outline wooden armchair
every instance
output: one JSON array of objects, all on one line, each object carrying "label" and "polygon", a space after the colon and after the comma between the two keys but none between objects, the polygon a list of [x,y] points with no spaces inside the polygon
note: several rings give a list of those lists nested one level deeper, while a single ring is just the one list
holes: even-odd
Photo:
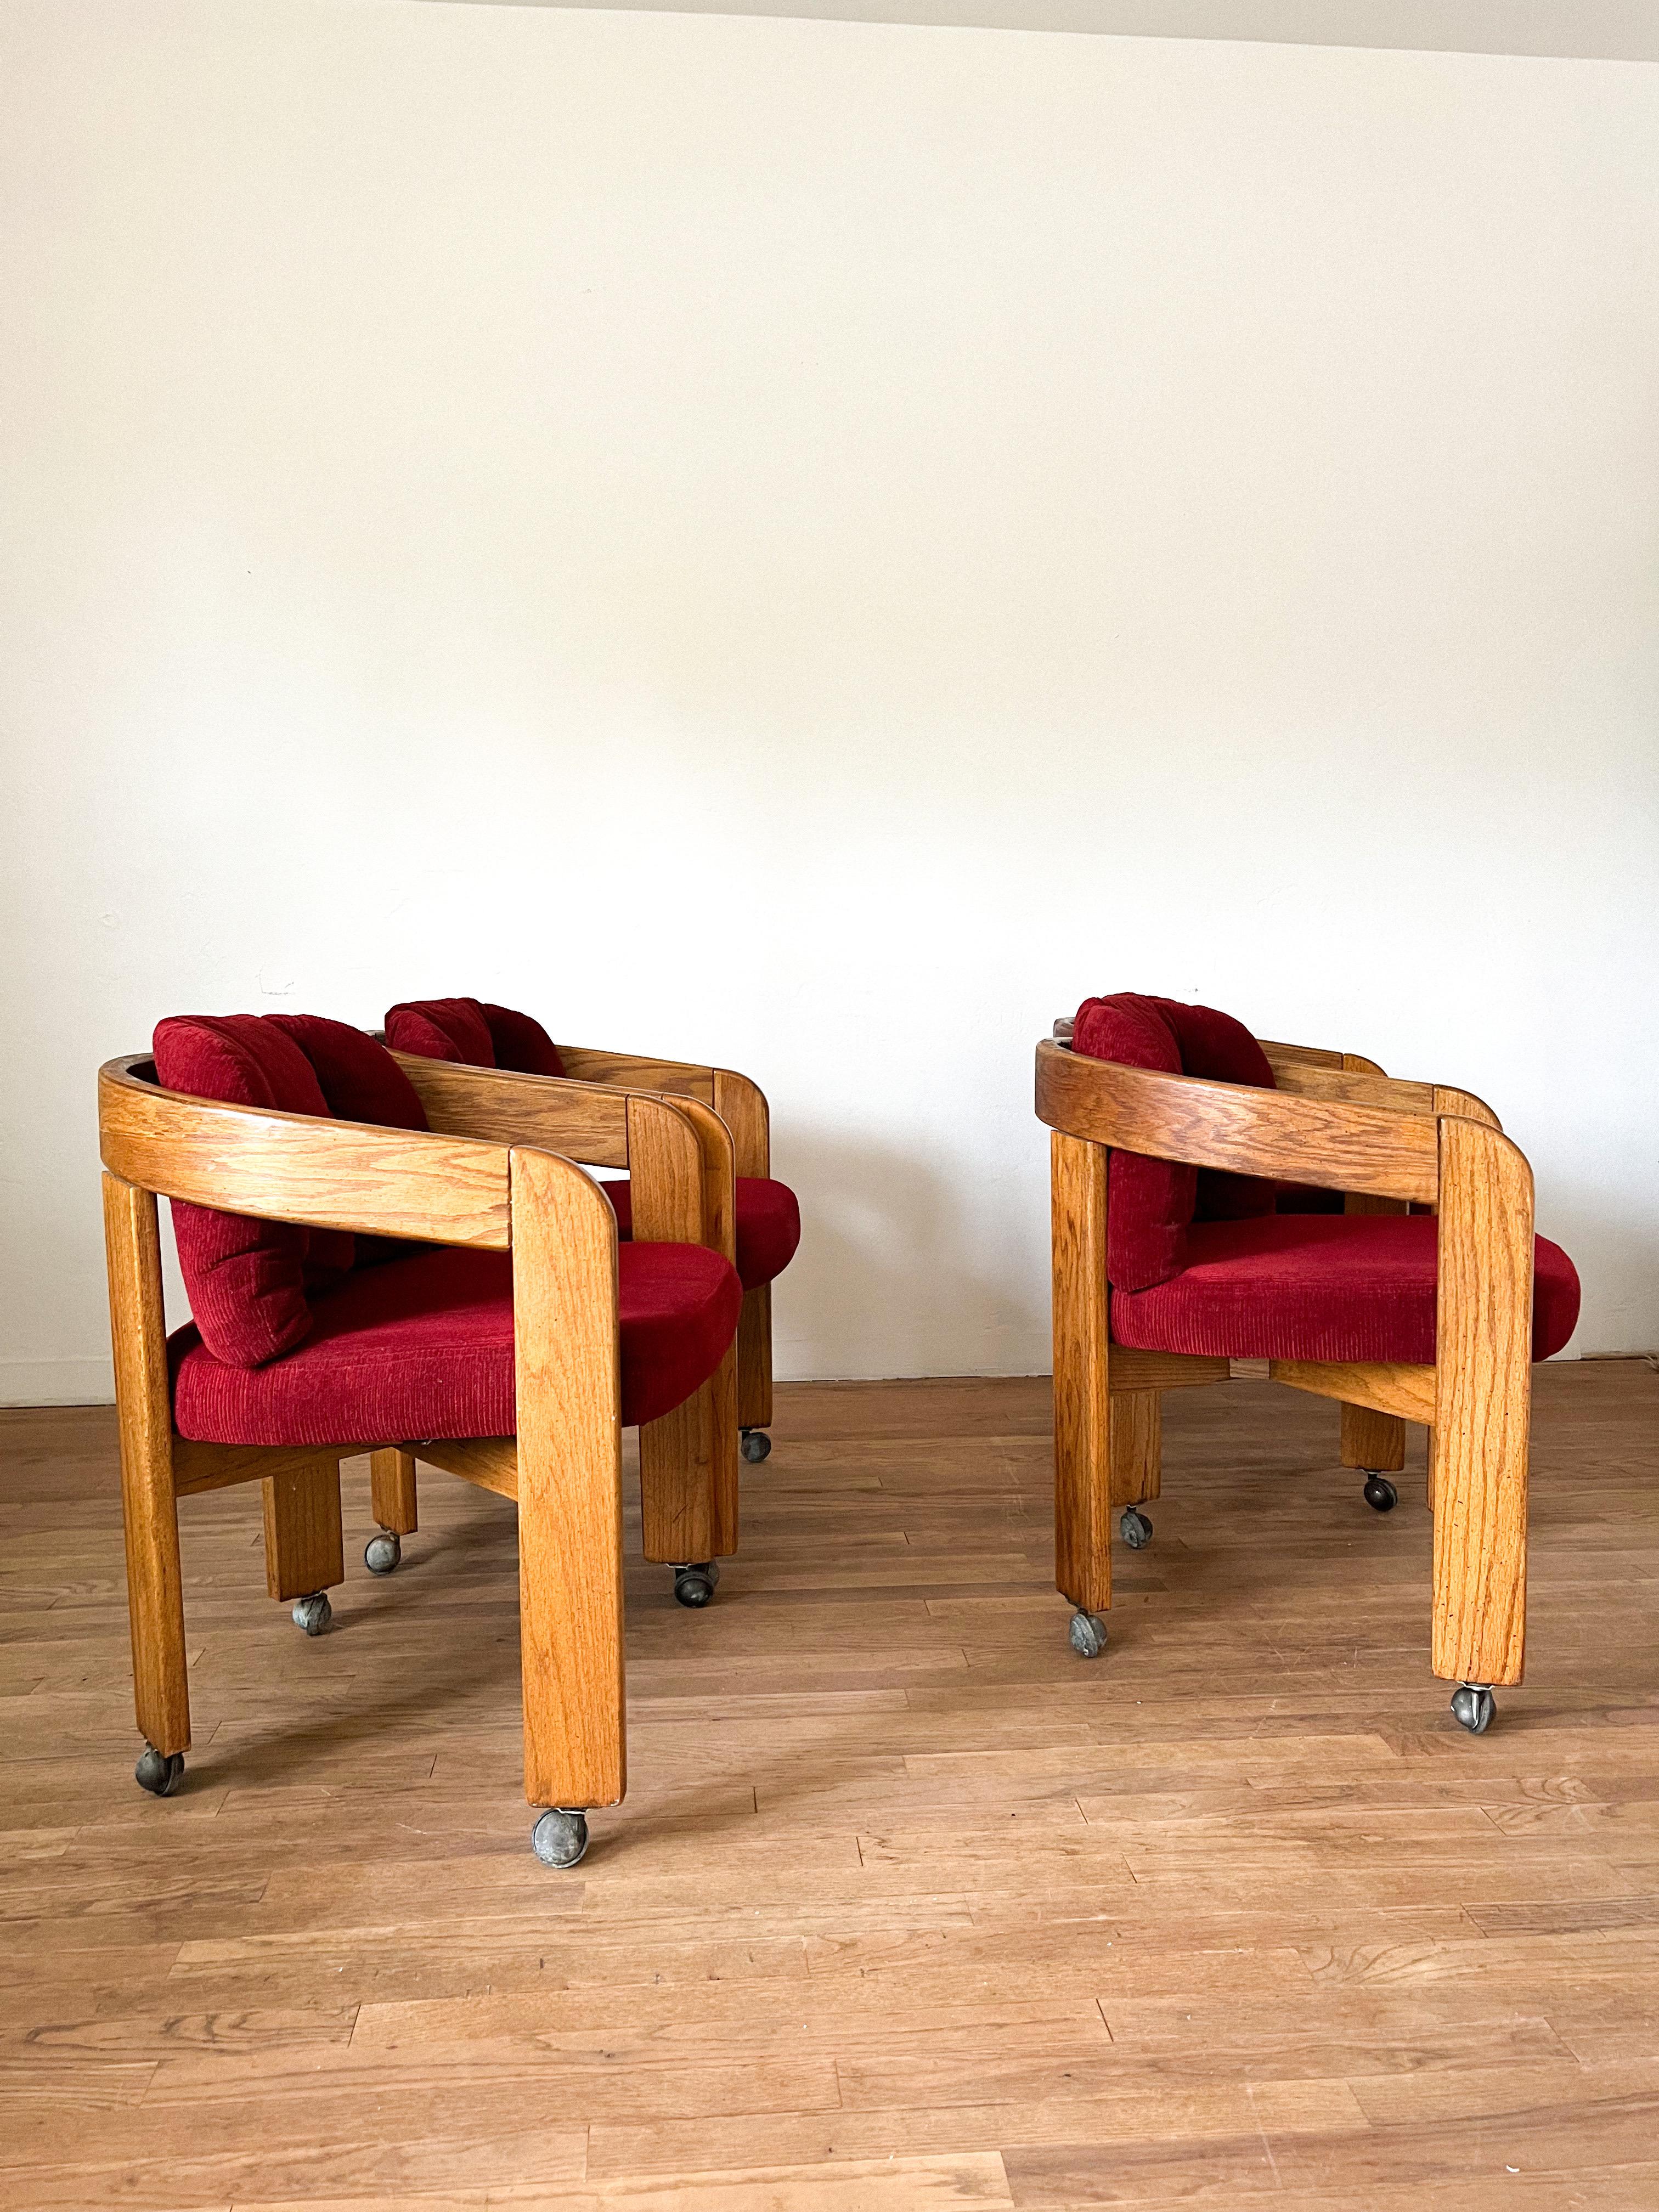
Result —
[{"label": "wooden armchair", "polygon": [[[1110,1588],[1109,1520],[1114,1505],[1132,1511],[1158,1490],[1161,1392],[1227,1380],[1239,1359],[1279,1382],[1343,1404],[1343,1462],[1366,1470],[1369,1502],[1394,1504],[1381,1470],[1401,1466],[1406,1420],[1430,1428],[1429,1500],[1435,1515],[1431,1667],[1456,1685],[1454,1715],[1476,1734],[1490,1724],[1493,1687],[1522,1679],[1530,1364],[1564,1345],[1577,1316],[1577,1282],[1565,1253],[1534,1236],[1531,1170],[1488,1109],[1465,1091],[1389,1079],[1357,1056],[1277,1044],[1264,1047],[1274,1089],[1086,1057],[1057,1037],[1036,1048],[1036,1114],[1051,1128],[1058,1589],[1073,1603],[1073,1646],[1089,1658],[1103,1648]],[[1343,1216],[1219,1221],[1189,1235],[1183,1264],[1164,1280],[1125,1293],[1110,1281],[1109,1231],[1114,1154],[1346,1194]]]},{"label": "wooden armchair", "polygon": [[[794,1194],[770,1176],[769,1104],[751,1079],[726,1068],[553,1042],[541,1024],[528,1015],[471,998],[406,1002],[387,1010],[384,1036],[398,1054],[429,1054],[447,1061],[492,1066],[577,1082],[693,1101],[713,1112],[730,1132],[735,1177],[734,1255],[744,1292],[738,1341],[738,1414],[742,1458],[757,1464],[769,1456],[773,1413],[772,1283],[788,1264],[799,1243],[800,1224]],[[628,1186],[606,1184],[625,1237],[629,1230]]]},{"label": "wooden armchair", "polygon": [[[422,1070],[427,1127],[386,1127],[190,1097],[160,1087],[151,1058],[112,1060],[99,1073],[100,1126],[137,1724],[146,1741],[136,1778],[161,1796],[178,1789],[191,1740],[178,1519],[179,1499],[245,1481],[262,1482],[268,1588],[312,1633],[327,1625],[327,1589],[343,1580],[338,1475],[341,1457],[373,1449],[376,1500],[396,1512],[415,1455],[518,1503],[526,1788],[538,1857],[568,1867],[587,1849],[586,1810],[621,1802],[625,1786],[620,1429],[628,1422],[696,1445],[656,1493],[656,1527],[696,1559],[712,1551],[711,1438],[732,1416],[731,1355],[740,1295],[729,1258],[729,1165],[720,1132],[676,1101],[558,1091],[463,1070]],[[315,1301],[312,1327],[299,1346],[263,1363],[228,1364],[211,1358],[194,1324],[167,1343],[162,1310],[157,1194],[246,1223],[301,1224],[313,1235],[413,1241],[409,1255],[378,1253]],[[639,1188],[641,1243],[621,1270],[612,1207],[568,1152],[626,1156]],[[414,1433],[380,1418],[393,1401],[421,1409]],[[489,1434],[455,1423],[494,1407]]]}]

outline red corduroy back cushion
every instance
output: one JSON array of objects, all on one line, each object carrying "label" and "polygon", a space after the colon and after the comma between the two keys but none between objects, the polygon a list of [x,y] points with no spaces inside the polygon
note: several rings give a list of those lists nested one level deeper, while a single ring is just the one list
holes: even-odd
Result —
[{"label": "red corduroy back cushion", "polygon": [[[428,1125],[417,1096],[385,1049],[362,1033],[320,1017],[234,1015],[170,1018],[156,1025],[153,1046],[158,1079],[166,1088],[217,1102],[419,1129]],[[355,1263],[412,1249],[400,1243],[243,1217],[173,1200],[172,1212],[181,1269],[197,1328],[210,1354],[227,1364],[254,1369],[294,1349],[311,1331],[307,1291],[331,1287]]]},{"label": "red corduroy back cushion", "polygon": [[386,1042],[393,1050],[468,1065],[490,1066],[496,1064],[490,1030],[480,1003],[474,999],[453,998],[400,1004],[388,1010],[385,1023]]},{"label": "red corduroy back cushion", "polygon": [[526,1013],[486,1002],[481,1007],[492,1036],[495,1063],[499,1067],[562,1079],[567,1072],[556,1044],[541,1024]]},{"label": "red corduroy back cushion", "polygon": [[[1238,1218],[1273,1212],[1276,1190],[1271,1182],[1114,1150],[1109,1170],[1108,1275],[1114,1288],[1134,1291],[1168,1280],[1186,1265],[1186,1229],[1194,1219]],[[1217,1010],[1126,992],[1084,1001],[1076,1016],[1072,1044],[1077,1054],[1167,1073],[1274,1088],[1272,1069],[1255,1039],[1243,1024]]]},{"label": "red corduroy back cushion", "polygon": [[403,1003],[387,1011],[385,1025],[387,1043],[397,1051],[562,1079],[567,1072],[555,1043],[541,1024],[521,1012],[471,998]]}]

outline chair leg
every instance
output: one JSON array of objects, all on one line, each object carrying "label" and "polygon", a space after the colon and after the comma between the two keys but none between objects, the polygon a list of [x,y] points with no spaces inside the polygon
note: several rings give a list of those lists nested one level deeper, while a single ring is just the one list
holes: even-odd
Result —
[{"label": "chair leg", "polygon": [[177,1504],[173,1480],[172,1436],[156,1202],[154,1194],[106,1173],[103,1193],[120,1455],[123,1509],[136,1718],[148,1747],[137,1772],[141,1783],[158,1795],[170,1795],[178,1785],[191,1735]]},{"label": "chair leg", "polygon": [[1340,1407],[1340,1457],[1342,1467],[1365,1474],[1364,1498],[1375,1510],[1387,1511],[1396,1503],[1396,1490],[1385,1477],[1403,1468],[1405,1450],[1405,1423],[1401,1418],[1344,1402]]},{"label": "chair leg", "polygon": [[1110,1543],[1111,1466],[1106,1249],[1108,1152],[1105,1148],[1055,1132],[1051,1139],[1054,1334],[1056,1585],[1075,1607],[1072,1642],[1081,1656],[1095,1656],[1104,1644],[1104,1622],[1098,1618],[1110,1605]]},{"label": "chair leg", "polygon": [[[639,1432],[643,1553],[648,1560],[701,1569],[737,1550],[738,1515],[738,1365],[735,1350],[729,1348],[719,1370],[691,1397],[661,1418],[641,1426]],[[677,1577],[677,1593],[685,1603],[704,1603],[714,1589],[712,1579],[702,1595],[681,1588]]]},{"label": "chair leg", "polygon": [[418,1528],[416,1459],[413,1454],[397,1448],[388,1448],[371,1454],[371,1502],[374,1516],[380,1528],[400,1536],[416,1534]]},{"label": "chair leg", "polygon": [[767,1283],[744,1292],[737,1338],[738,1386],[738,1420],[743,1434],[744,1457],[757,1460],[765,1457],[765,1434],[773,1421],[771,1285]]},{"label": "chair leg", "polygon": [[1161,1394],[1155,1391],[1133,1391],[1111,1395],[1109,1404],[1110,1505],[1118,1510],[1118,1534],[1130,1549],[1142,1549],[1152,1540],[1152,1522],[1139,1508],[1159,1495],[1161,1485]]},{"label": "chair leg", "polygon": [[1431,1442],[1431,1486],[1435,1500],[1432,1662],[1435,1674],[1462,1685],[1452,1703],[1460,1723],[1478,1733],[1491,1717],[1490,1688],[1522,1680],[1524,1655],[1533,1250],[1531,1176],[1524,1158],[1500,1133],[1472,1121],[1448,1118],[1441,1121],[1436,1419]]},{"label": "chair leg", "polygon": [[546,1808],[532,1833],[538,1855],[556,1866],[574,1865],[586,1848],[586,1811],[619,1802],[626,1790],[619,1357],[616,1329],[616,1232],[609,1208],[580,1171],[550,1155],[526,1150],[511,1154],[522,1672],[526,1802]]},{"label": "chair leg", "polygon": [[344,1581],[339,1465],[338,1456],[320,1456],[314,1462],[262,1480],[267,1588],[272,1599],[295,1601],[294,1618],[310,1635],[320,1634],[328,1626],[332,1614],[325,1591]]}]

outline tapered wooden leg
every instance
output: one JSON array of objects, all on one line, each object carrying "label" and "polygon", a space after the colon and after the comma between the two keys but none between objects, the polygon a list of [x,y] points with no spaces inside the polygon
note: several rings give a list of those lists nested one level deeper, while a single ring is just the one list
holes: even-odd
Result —
[{"label": "tapered wooden leg", "polygon": [[1114,1508],[1144,1503],[1161,1494],[1161,1395],[1154,1391],[1119,1392],[1109,1398],[1109,1413],[1110,1449],[1110,1503]]},{"label": "tapered wooden leg", "polygon": [[264,1546],[268,1592],[273,1599],[289,1601],[334,1587],[344,1581],[339,1460],[336,1457],[319,1457],[315,1462],[263,1479]]},{"label": "tapered wooden leg", "polygon": [[510,1158],[526,1795],[531,1805],[582,1809],[618,1802],[625,1790],[620,1389],[615,1218],[595,1185],[569,1164],[545,1153],[515,1149]]},{"label": "tapered wooden leg", "polygon": [[744,1292],[738,1334],[738,1419],[741,1428],[769,1429],[773,1418],[771,1285],[766,1284]]},{"label": "tapered wooden leg", "polygon": [[1499,1685],[1522,1680],[1524,1653],[1528,1478],[1534,1249],[1532,1177],[1524,1157],[1495,1129],[1472,1121],[1449,1118],[1441,1121],[1436,1419],[1431,1437],[1431,1474],[1435,1500],[1432,1667],[1437,1675],[1462,1683]]},{"label": "tapered wooden leg", "polygon": [[186,1751],[191,1740],[178,1520],[172,1468],[172,1429],[155,1195],[106,1173],[103,1178],[105,1227],[120,1454],[126,1568],[137,1723],[146,1741],[165,1757]]},{"label": "tapered wooden leg", "polygon": [[1110,1604],[1111,1452],[1108,1361],[1109,1315],[1106,1249],[1109,1153],[1105,1148],[1055,1132],[1051,1139],[1055,1462],[1056,1585],[1084,1613],[1104,1611]]},{"label": "tapered wooden leg", "polygon": [[1340,1407],[1340,1463],[1344,1468],[1390,1473],[1403,1469],[1406,1437],[1405,1423],[1400,1417],[1346,1403]]},{"label": "tapered wooden leg", "polygon": [[414,1455],[394,1447],[371,1453],[371,1504],[374,1518],[380,1528],[402,1536],[416,1533],[418,1526],[416,1470]]}]

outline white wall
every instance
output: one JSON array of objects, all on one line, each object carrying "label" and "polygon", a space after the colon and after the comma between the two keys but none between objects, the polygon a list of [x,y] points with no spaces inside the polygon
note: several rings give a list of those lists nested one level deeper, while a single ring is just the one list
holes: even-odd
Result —
[{"label": "white wall", "polygon": [[777,1164],[804,1194],[807,1243],[778,1300],[782,1369],[814,1376],[1039,1369],[1047,1364],[1045,1141],[1030,1111],[1032,1041],[1088,990],[1133,987],[1207,999],[1275,1036],[1345,1046],[1488,1096],[1536,1164],[1541,1225],[1572,1249],[1586,1280],[1580,1350],[1659,1342],[1654,786],[1659,772],[1659,70],[1644,66],[352,0],[8,0],[0,15],[0,427],[5,468],[0,724],[8,750],[2,1395],[92,1398],[106,1389],[92,1072],[170,1011],[306,1008],[371,1022],[393,996],[468,990],[533,1008],[565,1037],[718,1058],[754,1071],[773,1097]]}]

